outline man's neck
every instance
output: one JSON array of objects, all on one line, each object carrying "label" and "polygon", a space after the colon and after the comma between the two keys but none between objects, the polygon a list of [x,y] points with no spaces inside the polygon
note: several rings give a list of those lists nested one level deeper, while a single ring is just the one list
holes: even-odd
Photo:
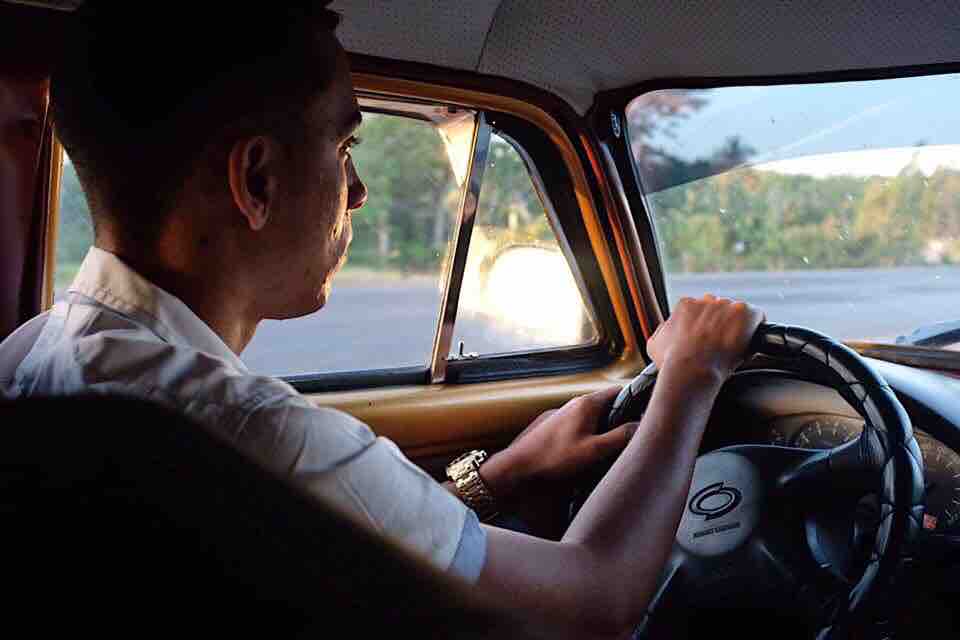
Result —
[{"label": "man's neck", "polygon": [[253,337],[260,319],[247,302],[248,296],[243,295],[242,278],[238,273],[226,274],[221,266],[230,262],[222,260],[219,265],[205,261],[176,259],[172,260],[163,259],[163,251],[149,252],[154,259],[145,260],[143,251],[126,250],[122,247],[98,240],[97,246],[116,255],[126,264],[144,278],[182,301],[205,323],[213,330],[234,353],[240,354]]}]

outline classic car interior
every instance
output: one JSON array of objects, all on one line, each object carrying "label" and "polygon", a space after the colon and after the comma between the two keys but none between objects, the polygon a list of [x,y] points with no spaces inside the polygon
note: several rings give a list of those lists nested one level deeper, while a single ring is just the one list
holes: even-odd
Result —
[{"label": "classic car interior", "polygon": [[[394,200],[371,201],[358,227],[336,321],[309,318],[264,325],[244,359],[258,372],[282,376],[318,405],[336,407],[364,421],[439,480],[448,461],[469,448],[502,449],[539,414],[589,391],[624,385],[605,428],[641,415],[655,378],[643,345],[680,297],[708,292],[757,299],[769,320],[754,342],[754,354],[727,383],[710,419],[677,543],[638,637],[692,637],[706,632],[793,637],[954,637],[960,629],[960,355],[954,347],[960,252],[959,114],[960,6],[947,2],[707,3],[476,0],[472,2],[335,0],[371,145],[356,157],[360,171],[385,172],[384,153],[415,169],[368,182]],[[139,584],[148,599],[182,579],[181,603],[224,588],[255,610],[234,628],[296,635],[323,628],[325,617],[366,610],[362,634],[400,628],[429,635],[519,636],[528,630],[497,617],[474,597],[210,441],[177,417],[137,403],[103,399],[13,401],[0,406],[0,421],[13,436],[0,457],[0,511],[12,536],[10,570],[28,594],[41,594],[51,573],[64,571],[71,591],[83,589],[76,576],[103,572],[115,584],[107,593],[141,621],[161,612],[115,585]],[[0,2],[0,340],[54,303],[90,243],[82,194],[47,113],[49,73],[78,0]],[[593,468],[569,491],[568,508],[535,526],[555,537],[603,472]],[[383,307],[388,336],[348,314],[353,293]],[[372,554],[352,575],[337,548]],[[204,464],[212,459],[236,488],[219,486]],[[229,547],[213,553],[212,535],[239,531]],[[740,469],[730,456],[753,460],[760,475]],[[96,425],[96,438],[79,437],[76,424]],[[271,616],[287,617],[289,628],[270,628]],[[13,370],[0,361],[0,389]],[[171,469],[157,450],[183,460]],[[329,606],[312,610],[305,591]],[[325,337],[348,348],[330,354]]]}]

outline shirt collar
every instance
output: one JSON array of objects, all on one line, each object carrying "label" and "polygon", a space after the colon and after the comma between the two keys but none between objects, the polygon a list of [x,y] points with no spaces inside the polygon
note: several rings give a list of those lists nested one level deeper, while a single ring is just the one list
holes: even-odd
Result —
[{"label": "shirt collar", "polygon": [[193,348],[225,360],[242,372],[247,372],[246,367],[240,359],[209,326],[179,299],[148,281],[122,262],[116,255],[96,247],[91,247],[68,291],[81,294],[125,315],[132,317],[143,324],[165,341]]}]

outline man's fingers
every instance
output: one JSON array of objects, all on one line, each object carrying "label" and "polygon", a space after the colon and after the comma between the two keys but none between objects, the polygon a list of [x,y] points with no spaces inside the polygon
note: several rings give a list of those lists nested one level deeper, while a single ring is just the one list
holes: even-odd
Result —
[{"label": "man's fingers", "polygon": [[614,400],[623,387],[619,385],[618,386],[614,386],[598,391],[589,394],[585,397],[593,399],[601,406],[605,406]]},{"label": "man's fingers", "polygon": [[609,388],[574,398],[559,409],[553,409],[545,411],[531,422],[514,440],[519,439],[559,411],[572,412],[579,412],[578,423],[583,432],[594,433],[600,424],[600,421],[609,411],[613,401],[622,388],[618,385]]},{"label": "man's fingers", "polygon": [[621,390],[622,386],[616,386],[575,398],[564,407],[579,413],[581,424],[595,431],[609,412],[614,400]]},{"label": "man's fingers", "polygon": [[559,409],[550,409],[542,413],[536,418],[520,433],[518,437],[523,435],[537,427],[541,423],[556,413]]},{"label": "man's fingers", "polygon": [[536,424],[545,420],[556,413],[559,409],[550,409],[545,411],[539,416],[534,420],[532,424]]},{"label": "man's fingers", "polygon": [[604,457],[611,457],[620,453],[630,441],[639,426],[639,422],[629,422],[603,434],[597,435],[594,440],[595,445],[599,448]]}]

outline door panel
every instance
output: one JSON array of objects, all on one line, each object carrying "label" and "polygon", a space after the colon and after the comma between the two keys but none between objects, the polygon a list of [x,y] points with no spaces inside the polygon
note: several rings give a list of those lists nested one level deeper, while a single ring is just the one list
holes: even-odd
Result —
[{"label": "door panel", "polygon": [[310,397],[317,405],[333,407],[347,412],[366,423],[378,434],[392,439],[412,459],[427,468],[430,458],[449,459],[467,449],[480,447],[495,450],[505,446],[536,417],[544,411],[559,407],[571,398],[628,382],[636,370],[635,359],[623,359],[603,369],[579,374],[462,385],[415,386],[314,395]]}]

